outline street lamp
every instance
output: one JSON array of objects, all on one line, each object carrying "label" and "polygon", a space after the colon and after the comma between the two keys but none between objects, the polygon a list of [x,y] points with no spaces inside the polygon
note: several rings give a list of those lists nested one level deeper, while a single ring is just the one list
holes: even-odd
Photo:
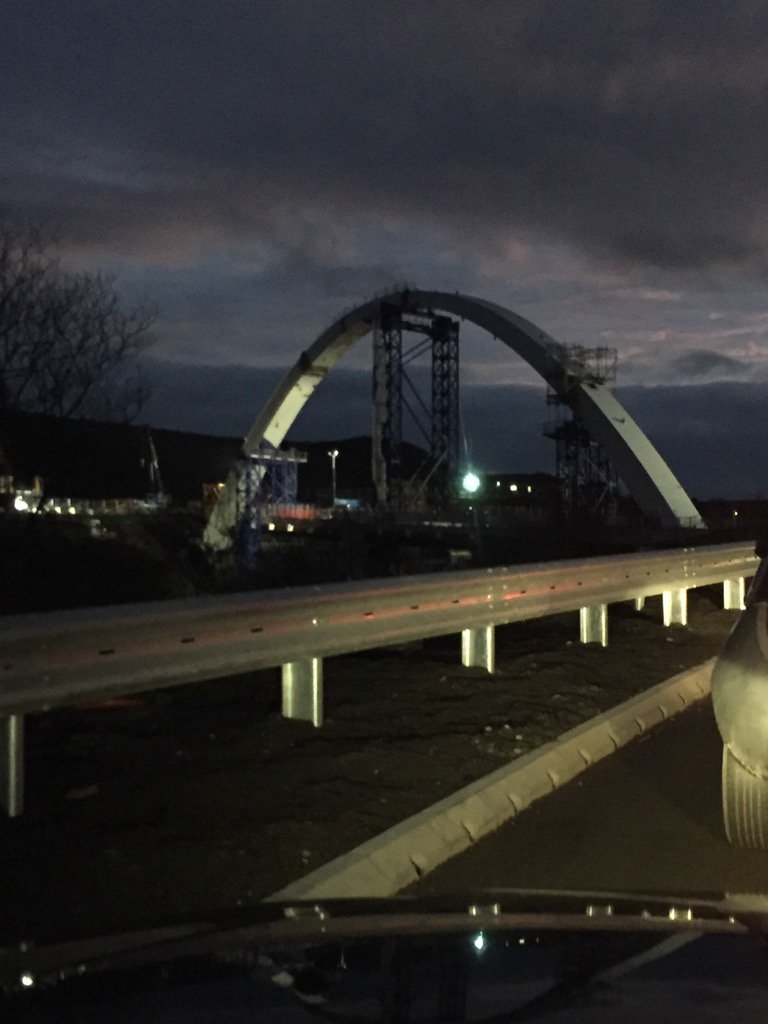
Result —
[{"label": "street lamp", "polygon": [[479,490],[481,482],[477,474],[470,470],[464,476],[462,482],[462,487],[465,492],[469,494],[474,494]]},{"label": "street lamp", "polygon": [[339,454],[338,449],[328,450],[328,454],[331,460],[332,480],[332,507],[335,507],[336,503],[337,490],[336,475],[336,460]]}]

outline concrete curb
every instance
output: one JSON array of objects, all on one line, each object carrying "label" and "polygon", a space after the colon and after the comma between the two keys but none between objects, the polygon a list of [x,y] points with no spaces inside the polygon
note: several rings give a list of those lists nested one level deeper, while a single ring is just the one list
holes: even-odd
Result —
[{"label": "concrete curb", "polygon": [[362,844],[266,898],[275,901],[328,898],[385,897],[397,893],[517,815],[538,800],[573,779],[585,769],[709,694],[714,658],[665,681],[569,731],[527,755],[469,785]]}]

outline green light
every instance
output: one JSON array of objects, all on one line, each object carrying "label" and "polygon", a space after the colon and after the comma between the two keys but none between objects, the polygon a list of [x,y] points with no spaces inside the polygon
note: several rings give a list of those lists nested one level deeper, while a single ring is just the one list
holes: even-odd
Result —
[{"label": "green light", "polygon": [[462,482],[462,486],[465,491],[471,494],[477,492],[480,486],[480,479],[474,472],[470,471],[464,475]]}]

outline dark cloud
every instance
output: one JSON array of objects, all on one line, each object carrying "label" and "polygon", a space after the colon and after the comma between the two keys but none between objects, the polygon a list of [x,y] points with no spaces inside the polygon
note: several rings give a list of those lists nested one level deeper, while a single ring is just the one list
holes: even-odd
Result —
[{"label": "dark cloud", "polygon": [[[764,412],[768,396],[768,384],[720,383],[695,386],[626,387],[618,390],[618,397],[661,453],[690,494],[703,498],[768,496],[768,475],[765,453],[768,448],[768,432]],[[155,425],[244,437],[283,372],[239,366],[183,365],[156,360],[149,366],[156,391],[145,412],[148,420]],[[461,391],[462,431],[469,459],[485,471],[554,472],[554,445],[543,436],[542,427],[548,415],[543,387],[518,386],[494,387],[467,385]],[[370,373],[339,368],[323,382],[288,434],[305,440],[336,439],[370,433]],[[417,430],[407,428],[411,440],[420,441]]]},{"label": "dark cloud", "polygon": [[[142,414],[150,424],[229,436],[245,436],[272,392],[283,378],[286,369],[266,368],[240,365],[182,364],[164,360],[146,360],[146,374],[153,393]],[[296,428],[307,438],[333,436],[339,433],[369,433],[371,420],[371,375],[340,368],[329,376],[298,418]]]},{"label": "dark cloud", "polygon": [[146,377],[151,389],[151,396],[141,415],[151,425],[226,436],[245,436],[258,412],[282,378],[284,371],[261,369],[239,365],[187,364],[149,358],[145,362]]},{"label": "dark cloud", "polygon": [[616,393],[629,412],[643,428],[690,493],[700,497],[768,497],[768,465],[766,461],[768,434],[764,411],[768,396],[768,384],[724,382],[683,387],[667,386],[622,388]]},{"label": "dark cloud", "polygon": [[694,349],[674,359],[672,365],[675,371],[685,377],[697,378],[715,375],[723,375],[740,377],[749,372],[748,366],[741,360],[714,351],[702,349]]},{"label": "dark cloud", "polygon": [[67,3],[33,1],[5,9],[0,60],[9,83],[3,110],[8,146],[3,181],[6,204],[57,220],[94,245],[110,233],[126,244],[192,247],[221,236],[260,237],[297,253],[318,243],[301,210],[323,210],[339,222],[421,217],[461,232],[469,245],[489,245],[502,234],[523,229],[570,240],[588,251],[633,262],[696,267],[733,263],[761,272],[768,266],[766,92],[765,12],[755,3],[708,4],[662,0],[636,5],[623,2],[546,4],[533,0],[474,2],[269,2],[104,4],[91,0]]},{"label": "dark cloud", "polygon": [[[284,367],[343,310],[401,282],[483,295],[513,308],[565,342],[618,345],[621,373],[638,383],[766,374],[768,325],[763,286],[768,262],[768,6],[758,2],[579,0],[550,4],[534,0],[245,0],[108,3],[97,0],[10,0],[0,12],[3,146],[0,156],[0,210],[58,229],[66,261],[120,273],[118,285],[129,301],[150,299],[161,309],[154,372],[159,386],[147,417],[165,425],[243,434]],[[759,431],[758,394],[721,387],[704,403],[701,390],[627,389],[665,454],[697,493],[749,485],[768,446]],[[469,439],[491,468],[541,468],[550,450],[538,433],[544,407],[538,390],[469,331],[462,333],[463,400]],[[358,433],[371,421],[367,378],[356,354],[323,385],[337,400],[310,404],[297,428],[317,436],[333,435],[340,410]]]}]

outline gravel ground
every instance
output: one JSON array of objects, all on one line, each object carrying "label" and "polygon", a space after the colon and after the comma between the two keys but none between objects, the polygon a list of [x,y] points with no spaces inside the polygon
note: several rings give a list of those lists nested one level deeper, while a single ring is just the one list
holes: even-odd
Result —
[{"label": "gravel ground", "polygon": [[720,610],[720,587],[689,593],[690,627],[662,628],[660,599],[650,600],[641,614],[628,605],[611,607],[609,648],[579,645],[575,613],[497,629],[497,673],[493,676],[460,666],[458,636],[402,648],[331,659],[326,664],[326,723],[321,730],[280,718],[278,673],[269,671],[151,694],[98,706],[54,712],[27,720],[27,810],[18,820],[0,819],[0,945],[21,939],[50,940],[108,931],[254,902],[415,812],[640,691],[718,653],[737,613]]}]

